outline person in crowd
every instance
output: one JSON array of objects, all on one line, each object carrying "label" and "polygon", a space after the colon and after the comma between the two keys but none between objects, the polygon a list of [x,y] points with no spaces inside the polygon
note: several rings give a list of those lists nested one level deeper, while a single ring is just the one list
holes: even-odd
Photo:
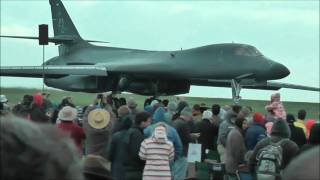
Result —
[{"label": "person in crowd", "polygon": [[[152,116],[152,124],[156,124],[157,123],[165,120],[165,112],[166,112],[164,107],[158,107],[155,111]],[[164,122],[167,124],[170,122]]]},{"label": "person in crowd", "polygon": [[[85,157],[84,161],[83,174],[85,178],[85,180],[113,180],[114,178],[111,175],[108,166],[108,161],[102,157],[101,156],[89,154]],[[115,180],[119,180],[117,179],[115,179]]]},{"label": "person in crowd", "polygon": [[253,116],[253,122],[246,132],[245,137],[245,143],[248,150],[253,150],[257,143],[268,135],[266,135],[266,130],[264,126],[265,118],[262,113],[258,112],[255,112]]},{"label": "person in crowd", "polygon": [[[132,120],[130,116],[128,115],[122,118],[122,126],[120,127],[119,128],[117,132],[112,135],[111,142],[108,148],[109,148],[108,153],[108,158],[111,162],[111,172],[113,177],[118,180],[124,180],[125,176],[124,161],[125,160],[127,155],[126,150],[128,148],[127,145],[124,140],[128,131],[132,124]],[[127,109],[126,105],[121,107],[126,107]]]},{"label": "person in crowd", "polygon": [[119,107],[123,105],[127,105],[127,102],[125,98],[124,97],[120,97],[119,100]]},{"label": "person in crowd", "polygon": [[297,157],[290,162],[290,163],[284,171],[282,179],[287,180],[298,180],[302,179],[309,180],[316,180],[320,179],[319,169],[320,167],[320,147],[319,145],[317,146],[312,148],[302,153]]},{"label": "person in crowd", "polygon": [[[185,177],[185,173],[184,172],[186,171],[185,166],[180,166],[180,164],[184,164],[186,160],[185,155],[183,155],[183,147],[181,139],[176,129],[172,126],[168,124],[167,125],[166,122],[164,119],[156,118],[159,120],[156,122],[160,122],[165,123],[166,127],[167,127],[167,135],[169,140],[173,143],[175,151],[175,161],[173,166],[172,167],[172,174],[174,174],[174,179],[177,180],[182,179]],[[151,136],[156,124],[153,124],[144,129],[144,133],[145,137],[149,137]],[[160,107],[155,114],[161,113],[159,112],[165,112],[162,110],[160,110],[164,107]],[[192,117],[191,110],[190,112],[190,113]]]},{"label": "person in crowd", "polygon": [[271,132],[273,125],[274,122],[267,122],[265,125],[267,136],[270,137],[271,136]]},{"label": "person in crowd", "polygon": [[139,111],[137,108],[138,104],[136,102],[133,98],[129,98],[127,105],[130,111],[130,114],[132,115],[133,119]]},{"label": "person in crowd", "polygon": [[306,112],[304,109],[302,109],[298,111],[298,119],[296,119],[295,123],[294,121],[294,126],[301,128],[302,128],[306,136],[306,128],[305,124]]},{"label": "person in crowd", "polygon": [[112,129],[112,132],[113,134],[117,132],[121,129],[124,129],[122,128],[123,124],[125,118],[126,119],[129,115],[132,120],[132,116],[130,115],[130,111],[128,107],[125,105],[124,105],[120,107],[119,108],[117,111],[118,117]]},{"label": "person in crowd", "polygon": [[6,106],[5,108],[3,103],[0,103],[0,117],[2,117],[7,116],[11,114],[9,110],[7,108],[6,110]]},{"label": "person in crowd", "polygon": [[189,107],[189,105],[183,98],[179,98],[176,110],[176,112],[173,117],[172,119],[173,121],[175,120],[179,117],[180,117],[181,112],[185,107]]},{"label": "person in crowd", "polygon": [[69,96],[65,96],[67,97],[63,97],[60,103],[56,109],[54,109],[53,114],[51,118],[51,122],[54,124],[60,123],[60,121],[58,119],[58,114],[61,109],[66,106],[69,106],[74,108],[75,106],[72,101],[72,98]]},{"label": "person in crowd", "polygon": [[251,116],[252,116],[251,113],[252,113],[250,109],[248,107],[244,106],[245,107],[242,107],[238,115],[238,118],[242,118],[246,119],[247,122],[251,125],[253,122],[253,120]]},{"label": "person in crowd", "polygon": [[43,92],[41,93],[43,100],[43,108],[44,108],[46,112],[51,111],[52,111],[53,105],[50,99],[49,100],[50,94],[50,93]]},{"label": "person in crowd", "polygon": [[192,112],[191,108],[187,107],[186,107],[180,112],[180,117],[173,121],[172,125],[177,131],[181,140],[183,147],[183,152],[182,157],[181,157],[177,160],[176,161],[174,165],[175,173],[174,171],[175,178],[180,179],[184,179],[186,175],[187,169],[187,161],[188,145],[193,141],[193,137],[191,136],[191,132],[189,124],[192,120]]},{"label": "person in crowd", "polygon": [[69,132],[70,136],[74,141],[75,144],[78,148],[79,152],[83,153],[82,152],[82,140],[86,139],[85,138],[85,134],[83,128],[82,128],[74,122],[77,117],[77,110],[74,108],[69,106],[65,106],[59,111],[58,118],[61,122],[62,123],[57,124],[57,127],[67,132]]},{"label": "person in crowd", "polygon": [[218,126],[219,125],[222,123],[222,120],[220,116],[221,109],[220,105],[216,104],[213,104],[211,108],[212,114],[212,120],[214,124]]},{"label": "person in crowd", "polygon": [[0,122],[1,152],[1,179],[10,180],[51,180],[55,179],[64,180],[68,180],[72,179],[83,180],[82,170],[82,166],[79,155],[75,146],[71,139],[62,131],[48,124],[38,124],[11,116],[11,117],[1,118]]},{"label": "person in crowd", "polygon": [[33,96],[29,95],[25,94],[27,95],[24,95],[22,101],[16,105],[12,108],[12,113],[17,116],[22,118],[26,119],[30,118],[31,108],[33,100]]},{"label": "person in crowd", "polygon": [[228,133],[235,127],[235,122],[238,114],[231,109],[225,114],[225,120],[220,124],[218,134],[217,145],[217,149],[219,153],[220,157],[220,160],[222,163],[225,162],[225,149],[227,137]]},{"label": "person in crowd", "polygon": [[272,123],[276,121],[277,117],[275,115],[274,111],[271,109],[267,111],[266,118],[266,123],[270,123],[268,122]]},{"label": "person in crowd", "polygon": [[0,102],[2,105],[4,110],[10,111],[11,110],[9,105],[8,104],[9,101],[5,95],[1,94],[0,97]]},{"label": "person in crowd", "polygon": [[167,110],[165,114],[164,113],[165,118],[164,120],[170,124],[172,123],[172,117],[174,116],[177,106],[177,104],[173,101],[171,102],[169,102],[167,106]]},{"label": "person in crowd", "polygon": [[166,125],[162,123],[158,123],[154,129],[151,137],[144,140],[141,144],[139,155],[141,159],[146,161],[146,164],[144,168],[143,175],[143,180],[170,180],[172,179],[169,162],[174,159],[174,147],[171,141],[168,140],[167,135],[166,129]]},{"label": "person in crowd", "polygon": [[230,132],[227,137],[226,143],[225,154],[225,159],[226,175],[226,179],[231,180],[236,180],[238,179],[236,173],[236,172],[239,168],[239,166],[244,166],[245,164],[244,158],[246,151],[246,149],[244,141],[243,122],[246,119],[242,118],[237,118],[235,122],[235,128],[233,128]]},{"label": "person in crowd", "polygon": [[142,177],[143,169],[145,165],[145,161],[140,159],[139,154],[140,146],[144,138],[143,130],[151,124],[151,117],[150,113],[143,111],[138,113],[137,113],[136,117],[134,121],[135,122],[133,126],[128,130],[128,132],[125,137],[124,140],[127,145],[126,152],[127,156],[125,157],[128,159],[124,159],[125,177],[126,180],[129,180],[142,179]]},{"label": "person in crowd", "polygon": [[98,94],[96,100],[95,98],[94,103],[89,105],[84,113],[83,124],[86,136],[86,144],[85,148],[86,150],[86,154],[92,154],[99,155],[107,159],[108,155],[107,154],[108,145],[110,140],[112,127],[113,127],[115,116],[110,108],[107,104],[105,96],[102,94]]},{"label": "person in crowd", "polygon": [[206,150],[215,150],[216,148],[216,141],[215,143],[216,138],[218,135],[218,125],[216,125],[213,121],[212,116],[212,112],[209,110],[207,110],[203,112],[202,119],[197,125],[196,123],[197,128],[195,128],[199,130],[200,135],[197,142],[201,144],[201,159],[203,160],[206,158],[205,155]]},{"label": "person in crowd", "polygon": [[31,120],[38,123],[48,123],[50,122],[50,118],[49,114],[47,114],[43,108],[43,103],[42,94],[40,93],[35,93],[33,96],[33,103],[31,109],[30,116],[30,120]]},{"label": "person in crowd", "polygon": [[290,129],[291,133],[291,135],[290,140],[294,141],[299,147],[300,149],[305,143],[306,145],[306,137],[304,133],[302,128],[298,127],[295,126],[294,123],[296,121],[294,115],[292,114],[287,114],[287,118],[286,119]]},{"label": "person in crowd", "polygon": [[310,131],[310,135],[309,138],[307,142],[308,143],[304,145],[300,150],[300,152],[302,152],[308,149],[313,147],[318,146],[320,145],[320,123],[316,123],[311,127]]},{"label": "person in crowd", "polygon": [[299,150],[299,148],[296,143],[290,140],[290,130],[287,124],[284,120],[280,119],[279,119],[274,122],[272,129],[271,136],[272,137],[269,137],[265,138],[258,142],[249,158],[249,167],[250,171],[254,176],[256,173],[255,171],[257,167],[257,158],[258,152],[259,152],[265,147],[271,144],[272,143],[276,143],[280,145],[282,149],[281,159],[282,159],[280,164],[280,170],[283,170],[294,157],[298,154]]},{"label": "person in crowd", "polygon": [[310,134],[310,130],[313,125],[313,123],[314,125],[316,121],[312,119],[308,119],[305,123],[306,131],[306,138],[308,139]]},{"label": "person in crowd", "polygon": [[192,109],[192,112],[193,120],[195,124],[199,123],[202,119],[202,114],[200,109],[200,105],[199,104],[195,104]]},{"label": "person in crowd", "polygon": [[282,118],[284,121],[286,117],[286,114],[285,109],[281,101],[280,100],[280,93],[276,93],[271,96],[271,101],[267,106],[266,104],[265,109],[268,111],[272,111],[274,114],[276,118]]},{"label": "person in crowd", "polygon": [[166,110],[167,110],[168,104],[169,104],[169,100],[168,99],[164,99],[162,102],[163,105]]}]

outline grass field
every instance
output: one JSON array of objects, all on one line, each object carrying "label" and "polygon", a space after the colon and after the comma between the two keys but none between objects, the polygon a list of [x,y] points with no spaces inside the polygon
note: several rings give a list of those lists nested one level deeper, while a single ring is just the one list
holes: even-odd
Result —
[{"label": "grass field", "polygon": [[[51,94],[50,98],[53,102],[58,104],[64,96],[70,96],[73,98],[73,102],[77,105],[86,105],[90,104],[93,100],[95,96],[95,94],[88,93],[72,92],[67,91],[53,90],[50,89],[45,91]],[[283,102],[287,113],[292,113],[296,116],[298,109],[305,109],[307,112],[307,118],[314,119],[319,119],[320,104],[318,103],[291,102]],[[11,105],[18,103],[22,99],[23,95],[28,94],[32,94],[36,92],[40,92],[40,89],[13,88],[1,88],[1,94],[5,94],[9,100]],[[193,97],[186,97],[187,102],[191,105],[205,103],[209,108],[213,104],[218,104],[222,105],[233,104],[232,99],[209,98]],[[245,100],[241,100],[240,105],[251,106],[254,111],[265,112],[264,107],[267,103],[267,101],[253,100],[247,100],[243,99]],[[118,97],[126,97],[124,98],[133,97],[137,101],[138,107],[142,108],[143,102],[148,97],[132,94],[119,94]],[[172,100],[176,97],[172,96],[167,97],[161,97],[161,99],[167,99]]]}]

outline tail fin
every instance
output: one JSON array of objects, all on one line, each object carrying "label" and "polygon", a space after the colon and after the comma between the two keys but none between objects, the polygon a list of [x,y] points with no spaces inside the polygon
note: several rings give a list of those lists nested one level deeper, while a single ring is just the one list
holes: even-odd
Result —
[{"label": "tail fin", "polygon": [[66,36],[73,36],[73,38],[80,39],[82,39],[81,38],[69,15],[66,10],[61,0],[49,0],[51,6],[51,10],[53,23],[54,35],[55,37]]}]

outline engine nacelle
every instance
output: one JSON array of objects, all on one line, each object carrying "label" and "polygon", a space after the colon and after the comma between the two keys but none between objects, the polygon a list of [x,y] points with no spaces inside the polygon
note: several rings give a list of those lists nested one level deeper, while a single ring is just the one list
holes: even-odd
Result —
[{"label": "engine nacelle", "polygon": [[130,83],[126,85],[126,91],[138,94],[151,96],[158,95],[156,96],[165,95],[169,95],[184,94],[189,92],[190,88],[190,82],[183,80],[173,80],[169,79],[171,80],[159,80],[155,81],[145,80],[130,80]]},{"label": "engine nacelle", "polygon": [[87,92],[94,93],[110,91],[114,91],[117,86],[118,80],[116,77],[109,77],[111,76],[105,77],[84,76],[78,75],[70,75],[65,77],[57,78],[45,78],[45,83],[47,86],[65,90],[70,91],[74,91]]}]

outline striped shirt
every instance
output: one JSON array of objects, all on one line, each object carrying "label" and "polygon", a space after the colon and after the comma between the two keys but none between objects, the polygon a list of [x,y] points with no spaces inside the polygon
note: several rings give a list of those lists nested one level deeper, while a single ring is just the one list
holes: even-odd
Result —
[{"label": "striped shirt", "polygon": [[166,141],[165,143],[161,143],[157,142],[151,137],[152,138],[145,139],[142,143],[140,149],[139,155],[141,159],[146,160],[146,164],[144,168],[143,176],[143,180],[171,180],[171,174],[170,170],[169,161],[174,159],[174,149],[173,145],[171,141]]}]

